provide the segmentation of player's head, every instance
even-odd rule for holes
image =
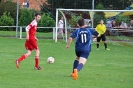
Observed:
[[[78,25],[81,27],[85,25],[85,22],[83,18],[80,18],[78,21]]]
[[[100,24],[103,24],[105,22],[102,20],[100,20]]]
[[[41,18],[41,14],[40,13],[36,13],[35,15],[35,19],[38,23],[39,22]]]

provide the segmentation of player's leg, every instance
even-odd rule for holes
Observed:
[[[60,36],[58,35],[62,35],[61,30],[61,28],[58,29],[57,38],[60,39]]]
[[[63,39],[64,39],[63,27],[62,29],[61,27],[60,31]]]
[[[97,50],[99,50],[99,46],[101,38],[101,36],[99,37],[97,37]]]
[[[77,65],[77,69],[74,69],[74,72],[73,77],[75,81],[78,77],[78,73],[83,67],[87,60],[86,58],[82,57],[80,57],[78,67]]]
[[[107,48],[107,44],[105,34],[102,35],[102,40],[104,44],[105,48],[105,50],[111,50]]]
[[[38,68],[39,66],[39,57],[40,53],[39,49],[35,50],[36,53],[35,58],[35,67]]]
[[[39,58],[40,54],[40,51],[37,47],[37,49],[35,49],[36,54],[35,55],[35,70],[42,70],[42,69],[39,65],[40,56]]]
[[[22,55],[19,59],[18,57],[18,61],[20,64],[21,61],[25,59],[29,56],[31,55],[31,51],[29,50],[27,50],[27,53]]]
[[[39,65],[39,61],[40,57],[39,59],[40,54],[40,50],[39,50],[37,42],[35,40],[31,40],[31,45],[35,51],[35,69],[38,70],[42,70],[42,69]]]
[[[81,52],[79,51],[75,51],[76,57],[75,61],[74,59],[73,68],[73,73],[72,71],[71,75],[73,78],[74,69],[76,69],[79,63],[79,58],[81,54]]]
[[[31,50],[27,50],[27,53],[22,55],[21,57],[16,60],[15,59],[16,67],[19,68],[20,68],[19,63],[20,65],[20,62],[27,58],[27,57],[31,55]]]
[[[42,70],[42,69],[39,65],[39,61],[40,57],[39,59],[40,51],[39,49],[35,50],[36,53],[35,58],[35,70]]]
[[[58,27],[57,32],[57,38],[59,38],[59,33],[60,35],[59,29]]]
[[[90,51],[83,51],[83,53],[82,51],[79,59],[79,63],[76,69],[74,69],[74,76],[73,77],[75,81],[78,77],[78,73],[83,67],[86,62],[89,55]]]
[[[73,67],[73,71],[74,73],[74,69],[77,68],[77,67],[79,63],[79,57],[76,57],[75,61],[74,59]]]
[[[86,63],[87,59],[83,57],[80,57],[78,66],[77,67],[78,72],[82,69],[84,64]]]
[[[74,69],[76,69],[79,63],[79,57],[76,57],[75,61],[74,59],[73,68],[73,73],[72,71],[71,75],[73,78]]]

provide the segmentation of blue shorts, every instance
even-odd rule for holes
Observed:
[[[87,59],[90,53],[90,51],[75,51],[77,57],[82,57]]]

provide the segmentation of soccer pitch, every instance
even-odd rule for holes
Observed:
[[[96,50],[96,45],[94,42],[92,45],[92,52],[91,52],[87,62],[83,68],[79,73],[79,77],[78,80],[73,80],[73,79],[70,75],[72,68],[73,62],[75,58],[74,46],[74,42],[73,42],[68,50],[66,50],[65,45],[66,47],[66,42],[62,40],[59,40],[59,42],[55,43],[54,40],[39,39],[38,43],[40,50],[40,66],[45,69],[40,71],[34,70],[34,58],[35,52],[33,51],[31,56],[21,62],[20,67],[18,70],[15,66],[14,60],[21,56],[22,54],[26,53],[26,51],[24,47],[25,39],[6,38],[0,37],[0,88],[133,88],[133,43],[129,44],[114,42],[112,42],[108,43],[108,48],[110,48],[110,51],[106,51],[104,48],[103,44],[101,42],[100,49],[101,50]],[[55,58],[55,63],[53,64],[49,64],[47,63],[47,59],[50,55],[51,56]]]

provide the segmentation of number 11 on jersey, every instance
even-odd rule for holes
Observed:
[[[81,39],[82,43],[86,43],[87,39],[86,38],[86,34],[81,34]]]

